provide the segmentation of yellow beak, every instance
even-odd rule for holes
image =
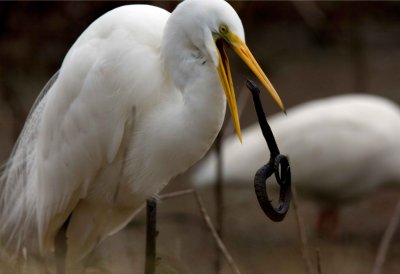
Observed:
[[[219,64],[217,69],[224,90],[226,95],[228,104],[232,117],[234,124],[235,130],[241,143],[242,141],[241,132],[239,118],[235,96],[229,65],[229,60],[228,60],[222,40],[217,40],[217,44],[219,55]],[[280,108],[285,112],[285,109],[281,100],[278,94],[267,77],[258,64],[250,51],[244,42],[239,39],[236,35],[230,33],[228,38],[228,42],[233,49],[252,71],[268,91]]]
[[[224,90],[226,95],[228,104],[232,117],[234,124],[234,128],[241,143],[242,141],[241,132],[236,100],[233,85],[230,69],[229,63],[222,40],[218,40],[217,44],[219,55],[219,64],[217,70]]]

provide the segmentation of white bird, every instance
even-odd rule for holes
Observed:
[[[331,233],[336,231],[329,231],[329,226],[334,229],[337,218],[337,208],[360,199],[380,187],[385,186],[400,186],[400,109],[396,104],[384,98],[370,95],[344,95],[308,102],[287,110],[287,116],[276,114],[267,119],[274,134],[281,153],[288,155],[291,166],[292,176],[292,181],[299,193],[315,201],[322,209],[318,221],[320,232]],[[233,137],[229,137],[223,140],[221,149],[223,179],[227,184],[246,185],[252,185],[254,175],[258,168],[268,161],[267,149],[258,124],[243,130],[243,137],[246,141],[241,145],[236,144]],[[217,171],[217,157],[215,151],[201,162],[192,175],[192,181],[197,186],[205,186],[215,182]]]
[[[67,222],[67,266],[73,266],[85,257],[99,241],[123,228],[132,218],[146,199],[159,192],[171,178],[186,170],[205,154],[213,142],[223,123],[227,100],[239,140],[241,135],[231,75],[225,48],[232,48],[256,75],[283,110],[283,105],[278,95],[246,46],[241,20],[229,4],[221,0],[188,0],[183,2],[171,13],[156,7],[145,5],[130,5],[117,8],[100,17],[85,30],[69,50],[58,73],[40,96],[31,113],[1,177],[0,200],[0,236],[3,243],[18,253],[23,246],[29,253],[38,250],[45,257],[54,251],[54,240],[61,227]]]

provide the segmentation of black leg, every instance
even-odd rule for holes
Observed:
[[[145,274],[155,274],[156,256],[156,238],[158,233],[156,228],[157,206],[157,201],[154,197],[147,200],[147,205],[146,210],[147,208],[146,239],[146,253],[145,270]]]

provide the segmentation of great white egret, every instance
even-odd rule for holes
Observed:
[[[322,208],[318,223],[320,232],[331,233],[337,217],[337,209],[344,205],[357,200],[372,192],[379,187],[389,185],[400,186],[400,108],[394,103],[384,98],[370,95],[343,95],[305,103],[289,109],[287,117],[279,114],[271,116],[268,120],[280,149],[281,153],[289,155],[294,184],[299,193],[314,200]],[[222,166],[222,174],[224,181],[228,184],[247,185],[251,184],[257,169],[268,160],[265,150],[266,145],[258,124],[243,130],[243,137],[246,141],[241,145],[237,145],[233,137],[224,138],[221,148]],[[192,175],[193,183],[198,186],[208,185],[215,182],[217,174],[217,158],[214,151],[201,162]]]
[[[172,177],[186,170],[205,154],[222,126],[227,100],[239,140],[241,134],[231,74],[225,48],[232,48],[255,74],[283,110],[283,105],[278,95],[246,45],[241,20],[231,6],[223,0],[185,0],[171,13],[156,7],[145,5],[129,5],[117,8],[100,17],[85,30],[69,50],[57,75],[51,81],[37,101],[1,177],[0,235],[3,243],[18,253],[23,246],[29,253],[37,250],[45,257],[54,250],[54,240],[61,227],[67,222],[67,266],[72,267],[88,254],[99,241],[123,228],[132,218],[146,199],[160,191]]]

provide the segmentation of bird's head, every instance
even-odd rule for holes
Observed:
[[[239,17],[233,8],[225,0],[186,0],[181,3],[174,12],[179,13],[181,19],[180,23],[184,24],[185,33],[189,36],[192,43],[194,44],[211,59],[216,67],[223,89],[224,89],[236,132],[241,142],[241,132],[237,107],[233,85],[228,58],[226,52],[226,48],[231,48],[245,63],[257,77],[265,87],[281,109],[285,111],[283,104],[278,94],[265,74],[258,64],[245,42],[244,32],[242,23]]]
[[[245,42],[243,27],[240,18],[231,6],[226,1],[214,1],[216,11],[214,20],[213,31],[213,36],[218,56],[217,70],[220,78],[221,83],[225,92],[237,135],[241,141],[241,133],[237,107],[228,58],[225,49],[230,47],[239,56],[257,77],[267,90],[282,110],[284,111],[284,106],[277,92],[263,71],[258,64]]]

